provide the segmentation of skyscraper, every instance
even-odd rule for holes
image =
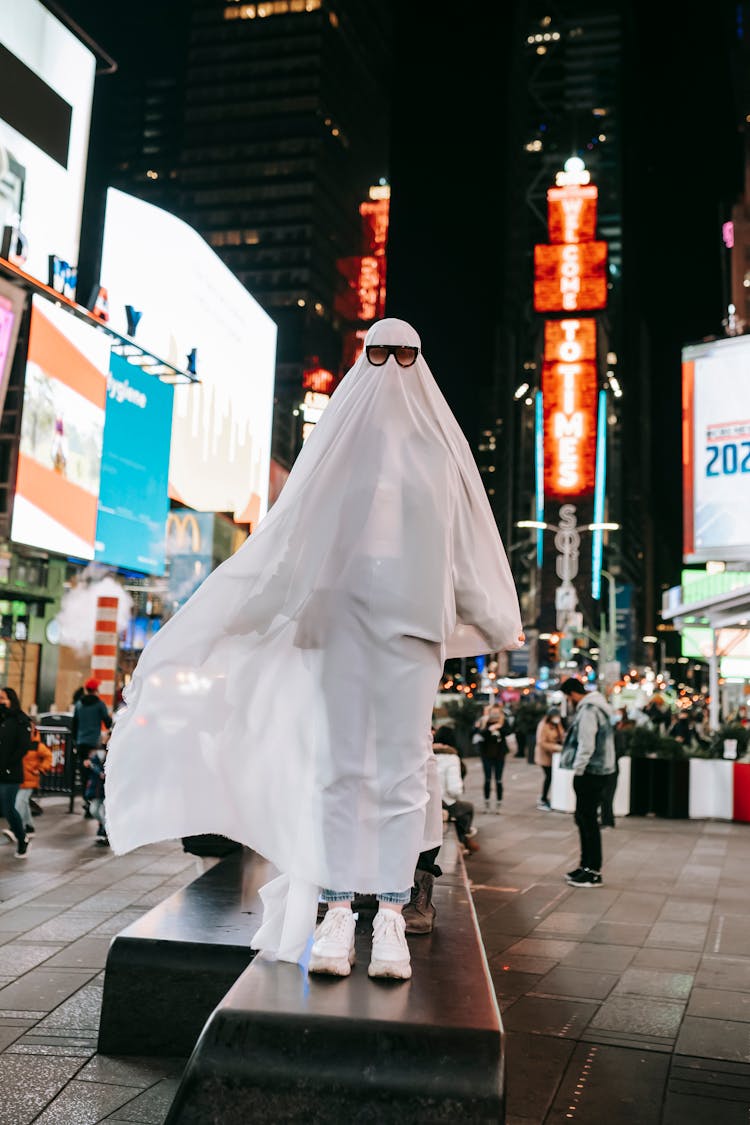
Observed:
[[[628,517],[622,495],[623,389],[627,384],[623,313],[623,279],[627,264],[623,259],[622,80],[627,33],[621,5],[614,3],[605,6],[569,1],[541,7],[534,3],[518,4],[514,32],[516,40],[512,70],[513,94],[510,100],[512,146],[509,171],[513,186],[508,196],[504,297],[500,314],[500,347],[494,408],[489,413],[477,457],[501,528],[514,545],[513,564],[529,624],[539,615],[538,555],[522,544],[529,531],[512,530],[517,521],[535,518],[538,459],[535,439],[543,346],[543,321],[533,310],[533,245],[547,242],[547,192],[570,156],[583,160],[591,182],[598,190],[597,238],[608,243],[606,309],[597,314],[599,343],[599,385],[608,391],[607,428],[607,520],[621,522]],[[635,586],[642,566],[635,534],[623,535],[624,551],[613,540],[608,561]],[[589,628],[600,623],[589,619]]]
[[[304,368],[323,366],[338,376],[345,325],[335,309],[336,298],[345,284],[336,263],[362,252],[360,207],[371,187],[388,176],[391,42],[391,5],[365,0],[339,5],[323,0],[278,0],[249,4],[231,0],[193,0],[189,6],[162,6],[142,63],[130,47],[119,74],[112,81],[106,124],[99,135],[109,134],[111,182],[177,214],[202,235],[279,325],[274,454],[288,468],[298,449],[300,428],[292,413],[300,398]],[[131,36],[138,27],[133,18],[124,33]]]
[[[289,411],[300,390],[304,365],[315,362],[337,373],[341,355],[341,328],[333,306],[340,282],[336,261],[360,251],[360,205],[371,185],[387,174],[389,25],[387,8],[368,1],[340,7],[317,0],[276,0],[246,5],[232,0],[193,0],[185,77],[185,100],[175,211],[202,234],[279,325],[277,391],[280,411]],[[276,453],[288,460],[295,451],[293,444]]]

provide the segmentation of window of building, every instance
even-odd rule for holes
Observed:
[[[236,229],[232,230],[213,231],[208,233],[207,240],[210,245],[218,247],[227,246],[257,245],[260,241],[260,235],[257,230],[249,229]]]
[[[322,0],[270,0],[264,3],[234,5],[224,8],[224,20],[266,18],[271,16],[291,13],[310,12],[317,10],[321,7]]]

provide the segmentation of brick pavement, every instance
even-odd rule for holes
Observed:
[[[121,858],[94,843],[97,822],[67,812],[67,798],[43,798],[44,814],[36,818],[34,839],[27,861],[14,860],[14,846],[0,836],[0,1125],[91,1125],[105,1119],[112,1125],[161,1125],[183,1066],[182,1060],[112,1059],[95,1055],[105,960],[111,936],[196,876],[196,858],[185,855],[178,843],[146,847]]]
[[[541,771],[515,758],[506,764],[506,797],[501,815],[477,813],[481,851],[466,861],[508,1039],[508,1125],[750,1125],[750,826],[713,822],[620,818],[615,830],[605,830],[605,886],[597,889],[568,889],[561,875],[577,863],[577,834],[570,815],[535,810]],[[174,843],[148,847],[120,858],[94,844],[95,823],[66,813],[67,801],[46,797],[28,862],[15,861],[11,844],[0,845],[0,1125],[126,1125],[161,1125],[184,1060],[110,1059],[95,1054],[103,969],[110,937],[196,875],[196,860]],[[479,763],[470,759],[467,792],[481,809]]]
[[[508,1125],[707,1125],[749,1125],[750,1116],[750,826],[723,822],[619,818],[615,829],[604,830],[604,887],[570,889],[563,879],[564,872],[578,866],[578,838],[571,814],[535,811],[542,771],[517,758],[507,761],[504,808],[499,815],[478,813],[480,852],[467,860],[477,910],[508,1040]],[[479,763],[470,761],[467,794],[482,809]]]

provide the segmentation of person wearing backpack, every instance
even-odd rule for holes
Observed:
[[[598,811],[605,793],[607,779],[615,770],[616,761],[611,709],[604,696],[598,691],[587,691],[583,681],[572,676],[562,683],[559,690],[565,695],[574,708],[574,715],[565,737],[559,763],[560,768],[573,770],[576,799],[575,819],[579,832],[581,851],[579,867],[566,874],[568,884],[575,887],[597,887],[602,885],[602,849]]]

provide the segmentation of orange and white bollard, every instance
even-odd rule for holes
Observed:
[[[99,596],[97,602],[95,633],[91,665],[93,677],[100,682],[99,695],[111,711],[114,702],[117,655],[117,623],[119,598],[110,596]]]

